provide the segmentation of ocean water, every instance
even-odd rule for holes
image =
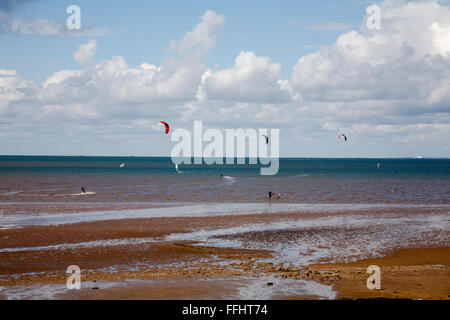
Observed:
[[[77,203],[89,203],[93,206],[103,204],[128,206],[146,203],[258,203],[268,201],[268,191],[283,193],[283,198],[275,201],[285,203],[346,204],[350,203],[419,204],[450,204],[450,159],[281,159],[279,174],[271,176],[260,176],[259,165],[180,165],[181,173],[177,174],[170,158],[166,157],[58,157],[36,156],[0,156],[0,203],[22,203],[26,209],[28,203],[61,203],[72,204],[72,211]],[[83,185],[88,193],[83,195],[80,190]],[[118,167],[125,162],[125,168]],[[47,206],[46,210],[51,210],[51,206]],[[220,178],[221,173],[227,178]]]

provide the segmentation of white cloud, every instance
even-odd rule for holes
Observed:
[[[97,41],[95,40],[91,40],[85,44],[81,44],[78,49],[73,55],[76,62],[80,64],[81,65],[90,65],[94,63],[94,57],[95,53],[97,50]]]
[[[42,85],[42,89],[37,96],[40,102],[45,106],[47,115],[54,112],[60,115],[66,113],[73,116],[71,109],[76,103],[77,114],[81,116],[84,109],[89,117],[112,116],[133,118],[145,115],[167,112],[176,106],[195,99],[195,95],[201,78],[206,69],[203,59],[203,55],[207,49],[214,45],[224,21],[223,17],[208,10],[197,25],[180,40],[175,42],[180,54],[179,58],[165,58],[159,67],[145,62],[136,67],[129,66],[123,57],[117,56],[94,64],[94,55],[97,49],[96,41],[92,40],[85,44],[80,45],[74,56],[75,60],[86,68],[79,70],[62,70],[49,77]],[[132,109],[127,105],[133,105]]]
[[[381,5],[382,21],[382,30],[373,30],[351,31],[340,36],[332,46],[323,47],[314,53],[301,57],[294,68],[291,80],[292,89],[305,98],[313,101],[350,102],[368,100],[381,100],[392,104],[391,112],[399,112],[398,108],[408,107],[412,112],[430,112],[433,108],[441,109],[442,105],[450,103],[442,87],[450,78],[450,54],[446,52],[449,41],[444,40],[445,36],[450,30],[450,10],[433,2],[386,1]],[[347,108],[351,108],[351,103]]]
[[[56,24],[50,21],[43,19],[32,19],[28,20],[20,19],[12,19],[9,25],[6,25],[4,30],[11,32],[9,33],[24,34],[51,35],[55,35],[59,34],[64,33],[64,26]]]
[[[328,21],[330,22],[325,22],[306,26],[307,29],[309,29],[321,31],[328,31],[345,30],[349,30],[352,26],[348,24],[338,22]]]
[[[450,55],[450,22],[447,21],[447,23],[444,27],[437,22],[433,22],[430,27],[431,31],[433,35],[432,42],[433,40],[433,46],[438,53],[445,57],[449,55]]]
[[[287,102],[290,98],[289,93],[286,89],[281,79],[281,64],[277,63],[271,63],[269,57],[258,57],[252,52],[242,52],[236,57],[234,66],[228,69],[215,71],[209,70],[203,75],[199,91],[199,96],[203,99],[236,101],[241,102],[264,102],[268,103],[283,102]]]
[[[31,0],[18,1],[6,0],[2,0],[0,3],[0,33],[6,33],[28,35],[39,35],[43,36],[54,35],[88,36],[96,36],[98,37],[110,34],[110,32],[104,29],[97,27],[83,25],[80,29],[69,30],[65,24],[59,24],[45,19],[33,18],[13,18],[13,12],[18,6]]]
[[[29,35],[43,35],[41,36],[55,35],[88,36],[93,36],[100,37],[111,33],[105,29],[89,26],[84,26],[80,29],[69,30],[64,24],[58,24],[45,19],[14,19],[0,14],[0,33],[7,33]]]
[[[170,43],[170,48],[178,51],[181,55],[197,53],[202,53],[211,48],[214,47],[218,39],[218,31],[222,28],[225,21],[225,16],[216,14],[214,11],[208,10],[202,17],[200,22],[199,22],[192,31],[187,32],[185,36],[180,41],[174,40]]]
[[[33,82],[21,79],[15,70],[0,69],[0,116],[12,115],[22,111],[24,106],[20,104],[28,102],[34,94],[35,87]]]

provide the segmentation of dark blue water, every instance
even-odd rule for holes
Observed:
[[[308,158],[281,158],[278,175],[302,174],[365,175],[401,175],[405,176],[422,175],[426,176],[435,175],[450,178],[450,159],[352,159],[330,158],[326,159]],[[0,156],[0,173],[12,172],[37,172],[41,171],[76,172],[101,172],[130,173],[134,171],[139,172],[145,171],[149,173],[173,173],[174,165],[170,157],[88,157],[80,156],[76,157],[70,156]],[[238,164],[230,165],[225,164],[221,165],[216,164],[208,165],[204,163],[200,165],[194,164],[183,164],[179,166],[199,174],[213,174],[225,171],[229,173],[234,173],[252,175],[259,175],[259,169],[262,165],[249,164],[248,158],[245,165]],[[124,168],[118,168],[121,163],[127,164]],[[380,163],[380,170],[377,170],[377,163]]]
[[[0,201],[5,202],[151,202],[255,202],[266,201],[268,191],[283,193],[284,197],[278,201],[297,203],[422,203],[448,204],[450,197],[450,159],[294,159],[288,158],[280,159],[279,172],[275,176],[260,176],[260,165],[188,165],[180,164],[181,174],[176,173],[171,159],[167,157],[75,157],[33,156],[0,156]],[[96,193],[81,198],[76,196],[80,191],[81,186],[85,186],[88,191]],[[118,167],[125,162],[125,168]],[[222,179],[220,173],[228,178]]]

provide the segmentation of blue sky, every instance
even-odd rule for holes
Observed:
[[[386,0],[378,2],[353,0],[341,1],[123,1],[4,0],[0,5],[0,154],[129,155],[169,155],[174,144],[167,139],[161,139],[161,130],[157,125],[160,120],[167,120],[174,127],[192,128],[194,120],[202,120],[206,128],[280,128],[280,156],[333,157],[404,157],[422,155],[429,157],[450,157],[450,13],[448,1],[424,1]],[[66,32],[67,6],[75,4],[81,8],[82,29],[74,34]],[[378,30],[368,30],[366,8],[373,4],[380,8],[382,27]],[[336,141],[337,134],[345,132],[350,138],[345,145]]]
[[[18,5],[13,15],[19,18],[40,18],[64,24],[68,16],[65,9],[73,3],[81,7],[82,24],[102,28],[111,34],[97,38],[102,49],[98,52],[98,60],[107,59],[115,55],[124,56],[130,65],[136,65],[144,61],[151,61],[158,64],[169,54],[164,50],[171,39],[181,38],[184,33],[195,25],[206,10],[212,10],[225,16],[227,26],[222,30],[220,41],[209,54],[209,63],[224,68],[233,65],[234,57],[242,50],[254,51],[263,56],[269,56],[275,61],[283,62],[283,75],[287,77],[300,56],[316,50],[319,46],[333,43],[342,30],[312,30],[305,27],[331,21],[344,23],[357,28],[368,4],[368,1],[316,1],[258,1],[256,6],[254,1],[154,1],[136,0],[131,3],[124,1],[91,0],[85,1],[64,1],[44,0]],[[3,68],[16,70],[27,79],[42,81],[63,66],[68,69],[78,67],[71,55],[79,45],[92,37],[87,36],[71,37],[60,35],[43,36],[33,35],[1,34],[0,40],[3,45],[0,54]]]

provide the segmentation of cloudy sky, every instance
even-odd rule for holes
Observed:
[[[192,129],[194,120],[202,120],[204,128],[280,128],[280,156],[305,157],[450,157],[450,1],[416,1],[388,0],[377,3],[381,10],[381,29],[368,29],[366,8],[375,3],[361,0],[335,1],[183,1],[1,0],[0,8],[0,154],[168,156],[174,144],[157,125],[160,119],[170,123],[172,128]],[[81,10],[81,30],[68,30],[66,7],[77,4]],[[341,132],[349,137],[347,144],[336,139]]]

